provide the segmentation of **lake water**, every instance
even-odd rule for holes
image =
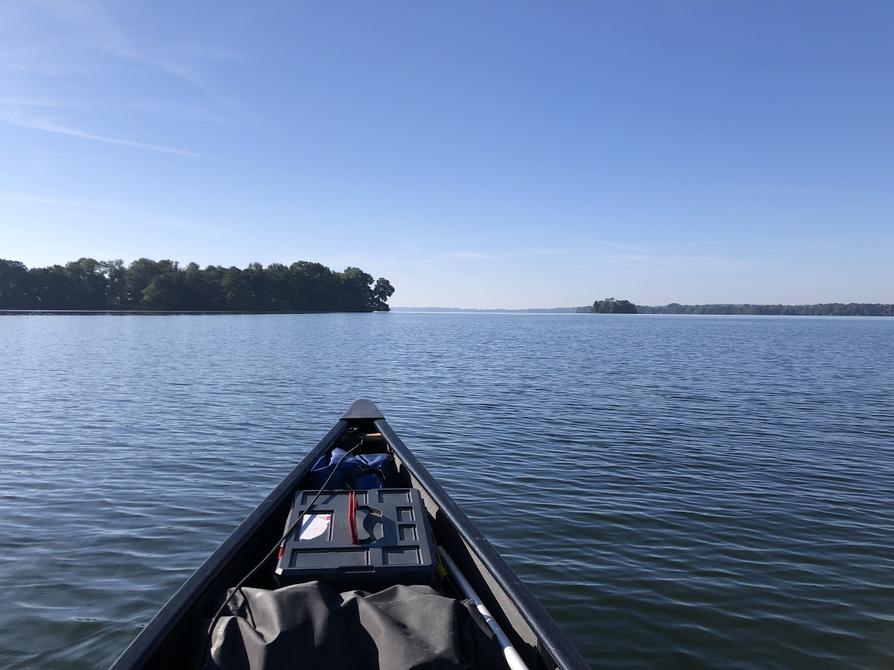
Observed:
[[[360,315],[124,316],[0,316],[0,593],[0,668],[98,668],[109,664],[175,590],[359,396],[374,399],[403,438],[493,542],[596,667],[894,668],[894,319],[463,314],[393,314]]]

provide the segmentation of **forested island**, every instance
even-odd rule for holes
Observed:
[[[627,300],[618,300],[612,297],[595,301],[588,311],[592,313],[615,313],[634,314],[638,313],[637,306]]]
[[[395,290],[386,278],[374,278],[355,266],[338,273],[319,263],[300,261],[287,265],[274,263],[265,267],[259,263],[249,264],[245,269],[210,265],[204,268],[192,262],[183,267],[176,261],[141,258],[125,266],[122,260],[98,261],[87,257],[61,265],[29,269],[21,262],[0,259],[0,310],[86,310],[321,312],[343,311],[348,312],[389,311],[387,301]]]

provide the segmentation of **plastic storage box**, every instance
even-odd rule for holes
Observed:
[[[352,491],[324,491],[281,547],[276,573],[281,585],[318,579],[332,583],[342,588],[373,589],[393,584],[432,584],[436,578],[433,539],[419,492],[414,489],[376,489]],[[318,490],[297,491],[286,528],[290,527],[313,500]]]

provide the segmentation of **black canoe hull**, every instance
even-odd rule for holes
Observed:
[[[399,438],[371,401],[357,401],[325,436],[170,599],[112,666],[112,670],[165,670],[169,668],[197,668],[201,666],[206,629],[223,593],[238,582],[280,538],[294,494],[318,458],[328,451],[350,427],[380,434],[409,484],[421,492],[438,543],[446,549],[506,633],[530,668],[554,668],[581,669],[589,667],[570,641],[487,540]]]

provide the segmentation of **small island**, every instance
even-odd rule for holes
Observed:
[[[612,297],[601,300],[596,300],[588,311],[591,313],[616,314],[638,314],[637,306],[628,300],[618,300]]]
[[[125,266],[122,260],[98,261],[88,257],[64,264],[30,269],[20,262],[0,259],[0,310],[30,310],[210,312],[369,312],[390,310],[387,301],[395,291],[388,279],[373,277],[357,267],[349,267],[339,273],[319,263],[300,261],[288,265],[251,263],[245,269],[211,265],[202,268],[194,262],[182,267],[177,261],[141,258]]]

